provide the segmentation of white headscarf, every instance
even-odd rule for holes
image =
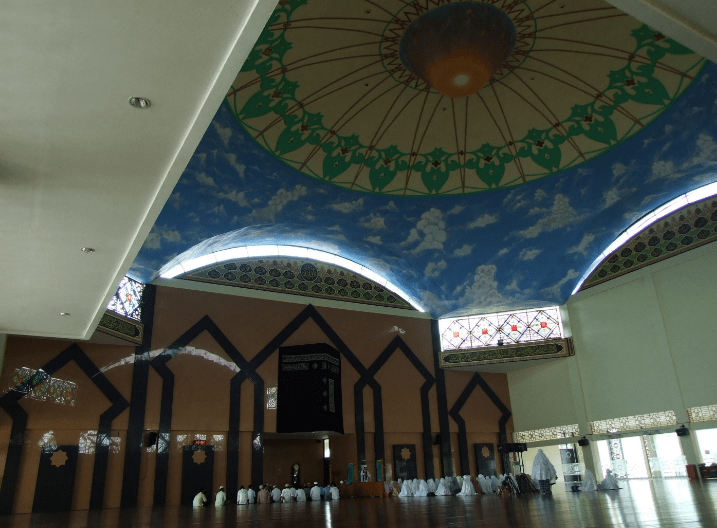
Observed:
[[[471,496],[476,495],[476,492],[471,481],[470,475],[465,475],[462,480],[463,480],[462,488],[458,495],[463,496]]]
[[[557,478],[557,474],[555,468],[544,453],[542,449],[539,449],[534,459],[533,464],[531,478],[535,482],[542,480],[553,480]]]
[[[445,478],[441,478],[439,482],[439,484],[435,493],[436,496],[443,496],[450,495],[450,493],[448,489],[447,490],[447,486]]]
[[[578,489],[582,491],[597,491],[597,485],[596,480],[594,476],[590,470],[586,470],[585,478],[582,484]]]
[[[408,478],[403,484],[400,491],[399,496],[400,497],[409,497],[413,496],[413,490],[411,484],[411,482]]]
[[[428,479],[427,482],[428,493],[433,493],[435,494],[437,487],[437,485],[434,479]]]
[[[497,493],[499,489],[500,485],[496,476],[492,475],[490,479],[491,483],[491,487],[492,491]]]
[[[428,493],[428,489],[427,485],[425,481],[421,479],[418,483],[418,488],[414,494],[415,497],[426,497]]]
[[[619,484],[616,478],[612,473],[611,469],[607,469],[605,478],[600,485],[601,489],[606,490],[615,490],[619,489]]]
[[[485,494],[492,494],[492,487],[490,481],[490,479],[486,479],[481,473],[477,478],[477,481],[482,493]]]

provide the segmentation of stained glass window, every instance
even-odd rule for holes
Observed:
[[[107,309],[124,316],[139,321],[141,320],[141,308],[140,304],[145,285],[126,276],[120,282],[117,291],[108,304]]]
[[[278,388],[276,387],[267,388],[267,409],[276,410],[277,406]]]
[[[562,322],[558,306],[545,308],[462,317],[458,318],[439,320],[439,327],[441,335],[441,351],[452,350],[465,350],[540,341],[564,337]]]
[[[579,436],[579,428],[578,424],[572,424],[570,425],[559,426],[535,430],[513,433],[514,441],[520,443],[532,442],[574,437]]]
[[[677,425],[677,420],[675,411],[668,411],[660,412],[596,421],[590,423],[593,434],[612,434],[625,431],[638,430],[653,427],[671,425]]]
[[[26,367],[15,369],[15,372],[11,384],[11,389],[36,376],[39,382],[41,380],[26,397],[33,399],[44,401],[50,401],[57,403],[73,406],[75,402],[77,391],[77,384],[73,382],[47,376],[44,372],[31,369]]]
[[[97,434],[97,430],[90,430],[81,434],[78,444],[80,454],[93,454],[96,452]],[[109,442],[110,452],[119,454],[120,450],[121,437],[110,437]]]

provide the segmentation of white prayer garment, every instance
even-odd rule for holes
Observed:
[[[427,481],[427,485],[428,493],[433,493],[435,494],[437,487],[437,485],[434,479],[428,479]]]
[[[331,492],[331,498],[332,500],[336,500],[339,499],[339,489],[335,486],[333,486],[330,488]]]
[[[302,488],[301,488],[297,490],[297,496],[296,498],[297,502],[306,502],[306,497],[305,490]]]
[[[619,489],[619,484],[616,478],[612,473],[611,469],[607,469],[605,478],[600,485],[600,489],[605,490],[615,490]]]
[[[403,484],[403,485],[399,494],[399,497],[412,497],[413,495],[413,490],[411,481],[407,479]]]
[[[463,496],[471,496],[476,495],[476,492],[471,481],[470,475],[465,475],[462,480],[463,480],[462,488],[458,495]]]
[[[578,489],[581,491],[597,491],[597,485],[596,480],[594,476],[590,470],[586,470],[585,478],[582,484]]]
[[[248,490],[243,488],[238,491],[237,496],[237,504],[240,505],[245,505],[249,503],[248,496]]]
[[[289,488],[287,484],[283,490],[282,490],[281,494],[281,498],[283,502],[291,502],[292,496],[290,488]]]
[[[281,491],[276,487],[274,487],[271,492],[271,496],[274,502],[280,502],[281,500]]]
[[[437,489],[435,493],[436,496],[445,496],[450,495],[450,492],[448,491],[445,478],[441,478],[438,485]]]
[[[294,487],[290,487],[291,496],[295,499],[297,496],[297,491]]]
[[[544,453],[542,449],[538,449],[537,453],[534,459],[531,476],[534,482],[538,482],[542,480],[553,480],[557,479],[557,474],[555,468]]]
[[[463,483],[463,479],[462,476],[456,476],[457,486],[459,490],[458,492],[460,492],[460,490],[462,490]]]
[[[426,497],[428,493],[428,488],[426,483],[422,478],[418,483],[418,488],[416,492],[415,491],[414,496],[419,497]]]
[[[453,495],[457,494],[459,492],[461,488],[459,487],[457,478],[453,477],[449,477],[451,478],[447,478],[447,483],[450,479],[450,494]]]
[[[312,501],[320,501],[321,499],[321,488],[319,487],[317,482],[314,482],[314,486],[310,489],[310,497]]]
[[[248,503],[252,504],[256,502],[256,492],[252,489],[251,488],[247,490],[246,489],[247,493]]]
[[[480,474],[477,479],[479,485],[483,494],[492,494],[492,486],[490,480],[485,477],[481,474]]]
[[[492,491],[497,493],[499,489],[500,485],[498,479],[493,475],[492,474],[490,481],[491,479],[491,487]]]
[[[193,501],[193,507],[202,507],[207,500],[206,497],[204,493],[200,491],[194,498]]]
[[[502,486],[504,481],[505,476],[502,474],[501,473],[498,477],[499,484]]]
[[[223,487],[220,487],[220,488],[216,495],[215,502],[215,507],[221,507],[226,505],[226,494]]]

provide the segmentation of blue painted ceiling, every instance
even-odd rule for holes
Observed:
[[[306,246],[340,254],[376,271],[404,289],[436,317],[452,313],[480,312],[565,302],[588,266],[617,235],[644,214],[680,194],[716,180],[714,169],[717,162],[717,68],[709,63],[673,105],[634,136],[586,163],[522,185],[475,194],[436,196],[391,196],[353,191],[305,175],[272,156],[238,123],[227,102],[222,104],[128,273],[144,283],[156,278],[158,270],[183,253],[194,257],[211,242],[222,247],[270,243]]]

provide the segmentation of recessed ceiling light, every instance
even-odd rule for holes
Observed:
[[[95,249],[90,247],[82,247],[81,250],[82,252],[87,253],[91,253],[95,252]]]
[[[135,108],[144,109],[150,107],[152,103],[148,99],[140,97],[132,97],[128,100],[130,105]]]
[[[66,312],[60,312],[59,315],[62,316],[70,316],[70,313]]]

